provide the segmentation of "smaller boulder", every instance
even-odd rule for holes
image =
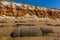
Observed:
[[[53,30],[48,28],[39,28],[41,29],[43,34],[46,34],[53,33]]]

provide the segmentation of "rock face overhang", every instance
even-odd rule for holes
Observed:
[[[26,4],[17,3],[13,2],[1,1],[0,2],[0,16],[4,15],[7,16],[8,16],[21,17],[27,15],[25,14],[29,14],[31,16],[35,15],[39,18],[47,18],[45,17],[52,18],[60,18],[60,10],[50,8],[46,8],[37,6],[34,6]]]

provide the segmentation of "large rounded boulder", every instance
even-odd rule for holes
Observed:
[[[10,36],[13,37],[26,37],[35,36],[39,36],[43,34],[40,28],[33,27],[29,27],[25,26],[27,27],[19,27],[14,30],[11,34]]]
[[[54,33],[52,29],[48,28],[43,28],[31,27],[25,26],[27,27],[18,27],[9,35],[12,37],[30,37],[43,35],[51,33]]]

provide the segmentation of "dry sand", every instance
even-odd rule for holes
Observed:
[[[1,20],[6,21],[7,23],[5,23],[7,26],[4,27],[0,27],[0,36],[1,36],[0,40],[53,40],[56,39],[56,40],[60,40],[60,26],[51,26],[46,24],[60,24],[60,19],[57,19],[57,20],[52,20],[51,18],[50,20],[47,21],[47,20],[42,21],[41,19],[40,21],[36,21],[36,20],[13,19],[13,18],[10,18],[10,19],[9,18],[5,18],[5,19],[0,19],[0,22]],[[44,36],[44,35],[38,37],[17,37],[17,38],[12,38],[10,37],[11,32],[13,31],[16,27],[13,27],[14,25],[16,25],[16,24],[34,24],[35,25],[35,27],[45,27],[45,28],[50,28],[53,29],[55,33],[56,32],[57,33],[57,36],[55,36],[55,34],[46,35]],[[19,23],[15,23],[15,21],[24,21]],[[1,25],[2,23],[0,23]],[[23,23],[23,22],[25,22]],[[3,24],[4,25],[4,23]]]

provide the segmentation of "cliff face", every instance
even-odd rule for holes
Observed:
[[[21,4],[12,2],[1,1],[0,4],[0,16],[4,15],[8,16],[21,17],[27,14],[29,14],[31,16],[35,15],[39,18],[47,18],[45,17],[52,18],[60,18],[60,10],[50,8],[46,8],[37,6],[34,6],[26,4],[23,4],[19,3]]]

